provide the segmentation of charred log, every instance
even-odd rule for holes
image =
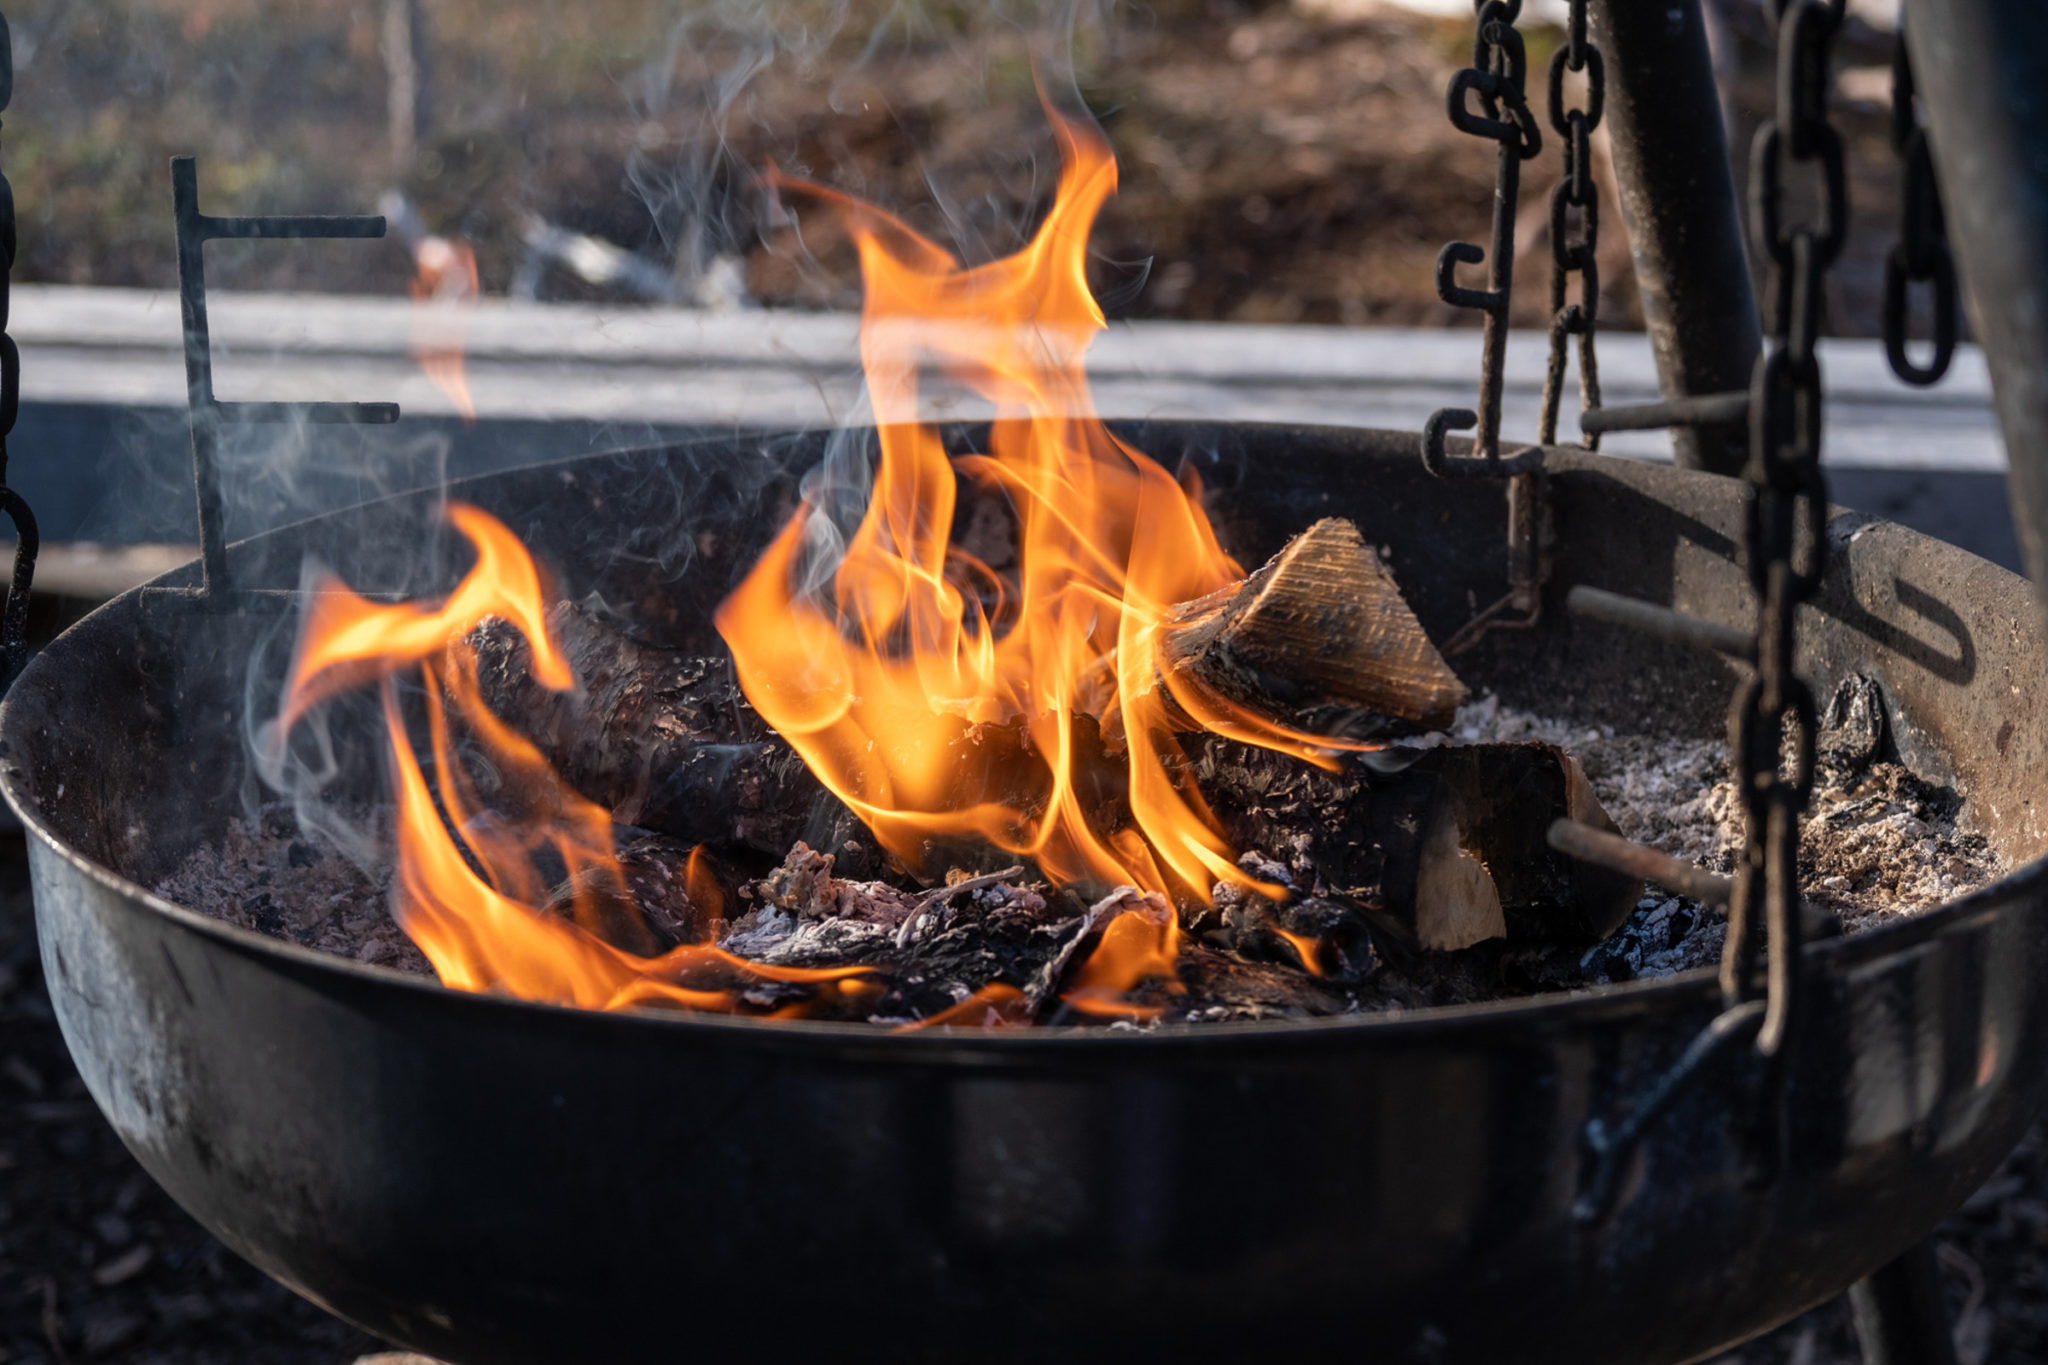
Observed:
[[[800,839],[835,848],[865,835],[786,743],[770,732],[743,696],[728,665],[659,648],[633,639],[583,604],[558,603],[549,611],[549,627],[581,685],[572,693],[554,693],[531,679],[527,643],[511,625],[489,620],[466,639],[475,652],[483,700],[499,718],[528,736],[570,787],[609,809],[615,820],[695,843],[748,850],[780,859]]]
[[[1552,819],[1566,816],[1612,830],[1577,763],[1555,746],[1537,743],[1446,746],[1422,751],[1395,772],[1387,755],[1370,755],[1333,773],[1233,743],[1211,740],[1196,751],[1189,770],[1234,843],[1278,864],[1301,895],[1354,908],[1402,949],[1454,950],[1503,936],[1525,941],[1594,942],[1625,921],[1641,894],[1640,884],[1549,850],[1544,836]]]

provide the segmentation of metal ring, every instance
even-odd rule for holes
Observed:
[[[1885,268],[1882,315],[1882,329],[1888,361],[1895,374],[1906,383],[1925,387],[1939,382],[1950,368],[1957,342],[1957,284],[1952,258],[1945,248],[1934,253],[1934,269],[1928,277],[1932,282],[1933,326],[1933,355],[1925,366],[1913,361],[1907,350],[1908,293],[1914,277],[1908,266],[1905,245],[1901,243],[1888,255]]]
[[[1759,127],[1752,147],[1750,205],[1758,246],[1782,269],[1789,264],[1792,235],[1802,224],[1788,232],[1782,220],[1782,184],[1780,178],[1783,135],[1776,119],[1768,119]],[[1815,264],[1824,267],[1833,263],[1847,239],[1846,176],[1842,139],[1830,125],[1821,126],[1816,146],[1823,173],[1822,215],[1818,230],[1812,234],[1819,248]]]
[[[1586,49],[1584,67],[1588,69],[1587,105],[1583,111],[1567,109],[1564,96],[1564,73],[1568,68],[1575,71],[1583,68],[1571,64],[1569,47],[1561,47],[1553,54],[1549,67],[1547,92],[1550,122],[1560,137],[1568,134],[1567,119],[1571,113],[1583,113],[1589,131],[1599,124],[1604,112],[1604,60],[1599,49],[1589,45]]]

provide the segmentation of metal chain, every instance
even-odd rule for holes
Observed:
[[[1499,437],[1507,329],[1514,260],[1514,224],[1522,163],[1541,152],[1541,131],[1525,95],[1526,55],[1522,36],[1515,27],[1523,0],[1474,0],[1477,20],[1471,65],[1455,73],[1446,95],[1450,121],[1459,131],[1496,142],[1498,149],[1490,248],[1460,241],[1448,242],[1437,258],[1434,280],[1439,297],[1449,305],[1485,313],[1481,381],[1477,410],[1447,409],[1434,413],[1425,424],[1422,443],[1424,465],[1439,476],[1509,477],[1535,468],[1541,452],[1528,450],[1507,461],[1501,458]],[[1445,432],[1476,428],[1474,459],[1451,461],[1445,451]],[[1459,286],[1454,279],[1458,264],[1488,264],[1488,287],[1482,290]],[[1477,95],[1479,112],[1472,110],[1470,97]]]
[[[1492,628],[1531,628],[1540,618],[1546,519],[1542,486],[1542,445],[1532,445],[1504,459],[1499,446],[1509,306],[1512,294],[1515,221],[1522,163],[1540,153],[1543,135],[1525,97],[1526,51],[1516,24],[1523,0],[1475,0],[1476,28],[1471,65],[1455,73],[1446,94],[1450,122],[1460,131],[1496,142],[1498,150],[1489,248],[1457,240],[1446,244],[1435,261],[1435,285],[1440,299],[1452,306],[1483,311],[1482,366],[1477,410],[1444,408],[1425,421],[1421,442],[1422,463],[1437,478],[1506,479],[1508,511],[1508,591],[1442,644],[1446,655],[1467,650]],[[1476,428],[1472,457],[1451,459],[1446,449],[1446,432]],[[1489,267],[1486,289],[1469,289],[1455,283],[1457,266],[1483,263]]]
[[[1842,251],[1848,222],[1842,139],[1826,118],[1831,48],[1846,0],[1769,0],[1780,43],[1775,115],[1759,128],[1751,155],[1750,225],[1774,275],[1770,336],[1751,376],[1746,565],[1758,597],[1754,676],[1742,690],[1730,720],[1731,744],[1746,821],[1744,850],[1736,872],[1721,970],[1722,1009],[1619,1123],[1590,1120],[1583,1135],[1594,1163],[1573,1212],[1583,1222],[1602,1217],[1628,1158],[1650,1130],[1706,1072],[1753,1039],[1751,1055],[1761,1061],[1746,1136],[1754,1177],[1775,1172],[1784,1134],[1788,1039],[1798,1022],[1801,936],[1797,874],[1799,822],[1813,785],[1817,721],[1812,691],[1793,673],[1795,610],[1819,588],[1826,555],[1826,491],[1819,464],[1822,424],[1821,372],[1817,357],[1824,272]],[[1813,221],[1786,221],[1786,162],[1817,172],[1819,213]],[[1761,999],[1752,985],[1761,919],[1769,947]]]
[[[1950,366],[1957,341],[1958,278],[1946,236],[1944,212],[1934,174],[1927,132],[1915,108],[1913,77],[1902,24],[1894,50],[1890,139],[1903,168],[1900,234],[1886,261],[1881,327],[1891,368],[1903,382],[1926,387],[1941,381]],[[1924,367],[1911,359],[1907,351],[1908,291],[1915,283],[1932,285],[1933,356]]]
[[[1567,363],[1568,338],[1578,336],[1581,412],[1597,409],[1601,402],[1595,346],[1599,289],[1597,258],[1600,198],[1592,176],[1590,139],[1604,113],[1604,59],[1587,34],[1588,0],[1571,0],[1566,41],[1552,56],[1548,79],[1548,118],[1562,145],[1563,177],[1551,193],[1549,226],[1553,260],[1550,295],[1551,323],[1549,362],[1543,395],[1539,443],[1554,445]],[[1567,70],[1586,74],[1586,106],[1567,108],[1563,83]],[[1580,212],[1581,235],[1575,239],[1567,233],[1573,208]],[[1567,302],[1572,274],[1579,275],[1579,296],[1576,302]],[[1585,447],[1598,450],[1598,433],[1586,437]]]
[[[5,511],[16,528],[17,540],[12,576],[0,616],[0,690],[11,683],[27,660],[27,611],[39,541],[35,519],[26,501],[7,484],[8,439],[19,413],[20,356],[16,344],[7,334],[10,300],[9,276],[17,253],[17,231],[12,186],[0,174],[0,256],[4,256],[4,268],[0,268],[0,509]],[[0,112],[11,103],[13,73],[10,32],[4,16],[0,14]]]
[[[1770,335],[1752,379],[1746,568],[1758,596],[1755,675],[1742,692],[1731,721],[1731,738],[1746,820],[1745,845],[1735,881],[1721,971],[1723,1004],[1732,1010],[1749,1002],[1760,918],[1768,944],[1764,1006],[1753,1046],[1767,1063],[1760,1095],[1759,1134],[1782,1119],[1785,1043],[1797,1020],[1800,946],[1797,879],[1799,821],[1812,789],[1817,722],[1813,694],[1793,670],[1795,610],[1820,587],[1826,552],[1826,492],[1819,462],[1822,433],[1822,377],[1816,351],[1821,322],[1824,272],[1841,253],[1848,223],[1842,139],[1827,117],[1832,42],[1841,22],[1845,0],[1771,0],[1779,38],[1777,108],[1755,136],[1750,190],[1752,229],[1773,265],[1774,287]],[[1788,162],[1817,172],[1819,212],[1814,220],[1788,222],[1785,208]],[[1767,1160],[1775,1142],[1758,1148]]]

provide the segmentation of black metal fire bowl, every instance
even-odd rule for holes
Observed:
[[[108,604],[41,654],[0,710],[6,796],[28,826],[39,930],[56,1013],[93,1096],[148,1171],[230,1246],[297,1291],[375,1332],[455,1362],[648,1361],[735,1354],[891,1360],[1165,1358],[1680,1361],[1765,1329],[1836,1293],[1925,1234],[1994,1168],[2041,1103],[2048,941],[2042,642],[2029,586],[2009,573],[1896,526],[1839,512],[1828,591],[1802,621],[1803,670],[1821,686],[1854,669],[1881,679],[1902,757],[1964,791],[1988,836],[2026,870],[1939,911],[1808,949],[1808,1009],[1791,1070],[1789,1155],[1773,1181],[1749,1180],[1742,1067],[1714,1071],[1654,1129],[1601,1221],[1575,1221],[1588,1118],[1624,1116],[1717,1010],[1706,973],[1497,1006],[1254,1027],[893,1036],[858,1027],[571,1010],[467,994],[224,927],[145,891],[251,792],[238,727],[249,656],[292,626],[259,592],[233,613],[146,588]],[[678,643],[705,637],[704,616],[787,510],[791,474],[815,462],[823,438],[791,435],[633,452],[490,476],[457,491],[508,521],[576,594],[596,587]],[[1255,560],[1317,515],[1348,514],[1384,544],[1426,626],[1440,638],[1501,590],[1499,490],[1424,476],[1410,435],[1159,423],[1130,429],[1162,461],[1197,460],[1232,548]],[[1558,547],[1552,593],[1587,582],[1747,627],[1740,484],[1711,476],[1560,450],[1552,459]],[[1657,713],[1698,734],[1720,729],[1732,674],[1724,664],[1567,615],[1555,603],[1538,631],[1495,634],[1459,667],[1509,700],[1616,722]],[[444,588],[460,565],[424,493],[328,516],[233,548],[238,584],[289,589],[310,551],[362,588]]]

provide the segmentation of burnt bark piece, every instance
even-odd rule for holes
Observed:
[[[1399,771],[1377,771],[1359,761],[1333,774],[1263,750],[1212,739],[1198,749],[1189,770],[1232,842],[1284,866],[1301,894],[1352,907],[1404,949],[1455,950],[1496,938],[1570,943],[1599,941],[1620,925],[1641,897],[1641,885],[1603,869],[1579,864],[1547,847],[1549,821],[1564,816],[1612,830],[1577,763],[1555,746],[1538,743],[1447,746],[1423,751]]]
[[[1421,628],[1385,565],[1350,521],[1329,517],[1312,525],[1240,585],[1174,608],[1162,630],[1162,674],[1176,686],[1312,732],[1357,738],[1446,728],[1468,692]]]
[[[619,879],[592,868],[555,886],[544,909],[571,920],[617,948],[643,956],[656,956],[680,945],[705,941],[718,929],[725,897],[716,872],[706,871],[704,884],[692,890],[689,868],[692,846],[667,836],[620,829],[616,851]]]
[[[866,835],[795,754],[760,721],[724,663],[669,651],[634,640],[586,606],[564,602],[549,609],[549,626],[581,685],[574,693],[553,693],[532,680],[524,637],[503,621],[487,621],[467,638],[476,653],[483,700],[498,717],[532,739],[560,776],[580,794],[609,808],[615,820],[700,844],[746,849],[780,859],[801,838],[835,848]]]

